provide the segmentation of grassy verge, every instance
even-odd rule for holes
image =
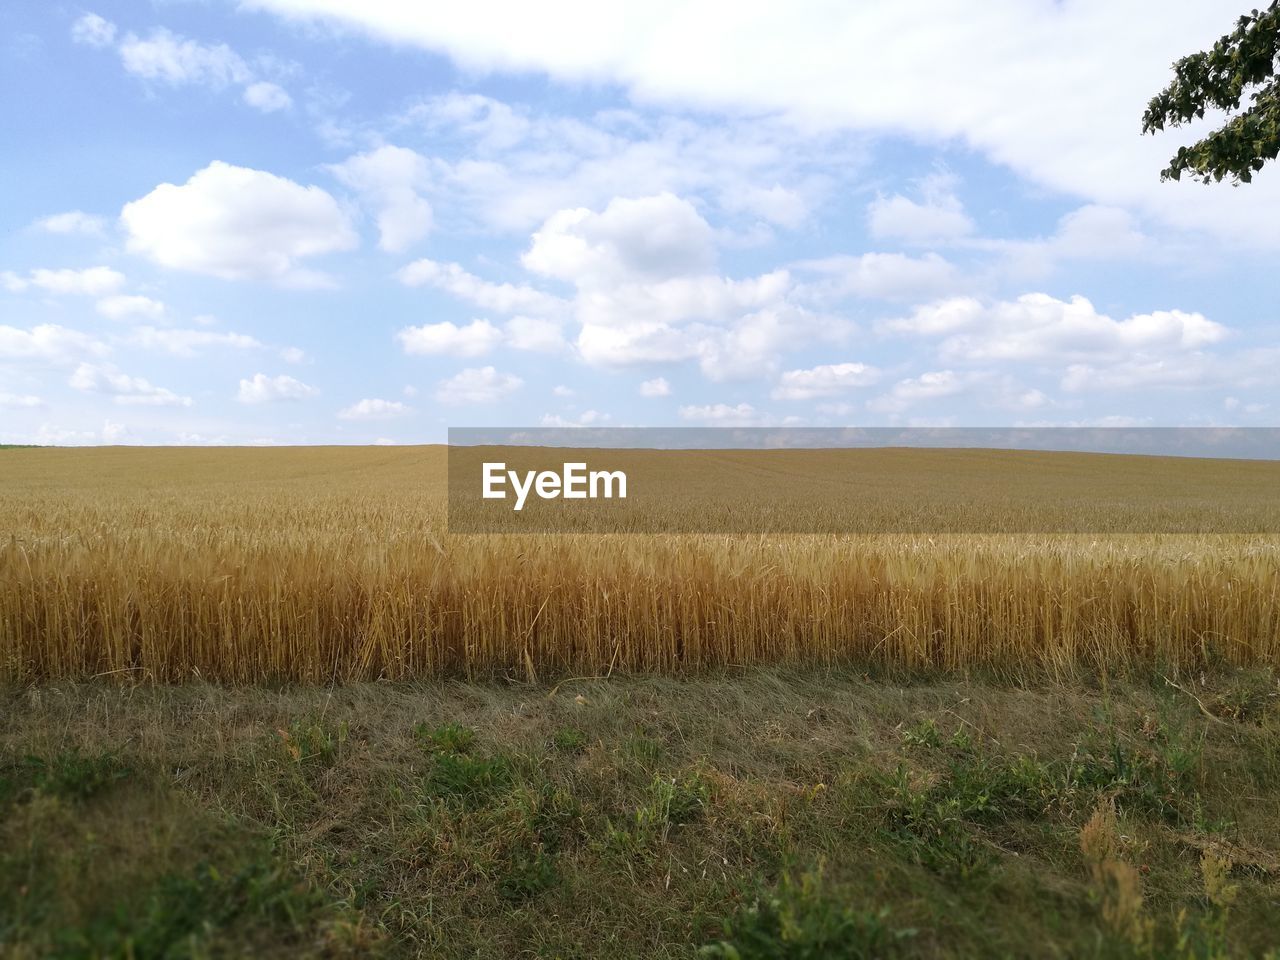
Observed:
[[[368,684],[329,689],[56,685],[0,691],[0,953],[9,956],[300,956],[817,958],[903,956],[1256,957],[1280,945],[1280,714],[1275,676],[1257,671],[1067,687],[763,670],[734,675],[568,682],[562,685]]]

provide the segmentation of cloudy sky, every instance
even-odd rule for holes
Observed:
[[[1159,168],[1195,131],[1140,137],[1140,115],[1176,60],[1229,30],[1238,11],[1229,0],[847,0],[408,3],[397,0],[168,0],[74,4],[20,0],[0,8],[0,442],[91,443],[441,442],[449,425],[999,425],[1028,424],[1273,425],[1280,421],[1280,169],[1243,186],[1160,183]]]

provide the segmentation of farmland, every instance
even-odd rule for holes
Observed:
[[[1135,958],[1274,957],[1280,808],[1280,536],[1238,530],[1266,526],[1275,477],[1271,465],[1046,457],[1021,462],[1018,487],[1074,504],[1059,519],[1079,518],[1098,463],[1111,463],[1122,489],[1085,526],[1219,521],[1226,532],[867,533],[815,533],[459,534],[446,529],[446,460],[443,448],[3,450],[0,464],[0,953],[17,957],[284,956],[741,958],[1059,956]],[[911,451],[874,454],[886,497],[877,523],[928,498],[998,507],[992,454]],[[818,489],[841,483],[843,465],[826,458],[807,476]],[[951,484],[910,486],[923,463],[946,467]]]
[[[898,534],[453,535],[446,528],[446,462],[442,447],[366,448],[5,450],[0,493],[0,671],[18,681],[111,677],[146,681],[330,682],[451,676],[553,679],[559,676],[657,671],[672,673],[754,664],[859,662],[912,669],[984,669],[1012,675],[1072,675],[1072,671],[1215,663],[1274,666],[1280,659],[1280,536],[1242,533]],[[1216,507],[1226,530],[1280,489],[1275,464],[1222,464],[1182,461],[1191,483],[1227,490],[1226,505]],[[1137,457],[1116,466],[1137,494],[1176,488],[1176,464]],[[979,499],[997,465],[969,459],[954,473],[958,501]],[[1047,501],[1063,471],[1051,460],[1036,480]],[[903,451],[943,459],[953,452]],[[1116,515],[1100,504],[1100,525]],[[1078,480],[1058,481],[1078,494]]]

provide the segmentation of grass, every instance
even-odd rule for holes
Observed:
[[[0,677],[19,682],[111,676],[125,681],[334,682],[450,676],[538,679],[652,671],[676,673],[735,665],[860,662],[881,667],[1000,671],[1008,675],[1193,668],[1216,664],[1280,664],[1280,539],[1242,534],[796,535],[462,536],[445,532],[445,457],[441,448],[287,448],[256,450],[111,449],[7,451],[0,485]],[[1223,490],[1222,529],[1233,529],[1241,513],[1270,507],[1260,491],[1279,489],[1268,465],[1189,462],[1194,487]],[[1033,491],[1076,490],[1097,474],[1096,458],[1038,467]],[[1130,491],[1176,487],[1177,472],[1166,463],[1135,458],[1118,475]],[[988,457],[965,455],[954,478],[959,497],[978,496],[998,473]],[[1155,499],[1174,514],[1204,505]],[[899,451],[943,463],[948,451]],[[1251,710],[1247,692],[1236,709]]]
[[[1056,956],[1089,957],[1261,957],[1280,946],[1273,921],[1280,890],[1280,686],[1270,670],[1223,668],[1202,673],[1023,684],[931,674],[866,675],[850,671],[754,669],[679,679],[653,676],[547,684],[434,682],[357,684],[330,689],[61,683],[0,689],[0,954],[8,956],[271,956],[740,958]]]

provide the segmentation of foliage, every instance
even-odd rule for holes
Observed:
[[[1245,183],[1280,151],[1280,81],[1275,74],[1280,47],[1280,0],[1275,0],[1266,8],[1241,16],[1235,30],[1219,39],[1210,50],[1185,57],[1174,63],[1175,80],[1151,100],[1143,118],[1143,133],[1152,133],[1203,118],[1209,108],[1228,112],[1228,118],[1222,126],[1189,147],[1181,147],[1160,176],[1178,181],[1185,172],[1206,183],[1221,181],[1225,176]],[[1249,106],[1239,112],[1247,92]]]
[[[798,881],[785,878],[776,892],[764,894],[752,905],[724,924],[724,939],[704,946],[698,956],[709,960],[873,960],[894,956],[915,931],[893,928],[886,909],[857,909],[824,891],[820,871],[805,873]]]

